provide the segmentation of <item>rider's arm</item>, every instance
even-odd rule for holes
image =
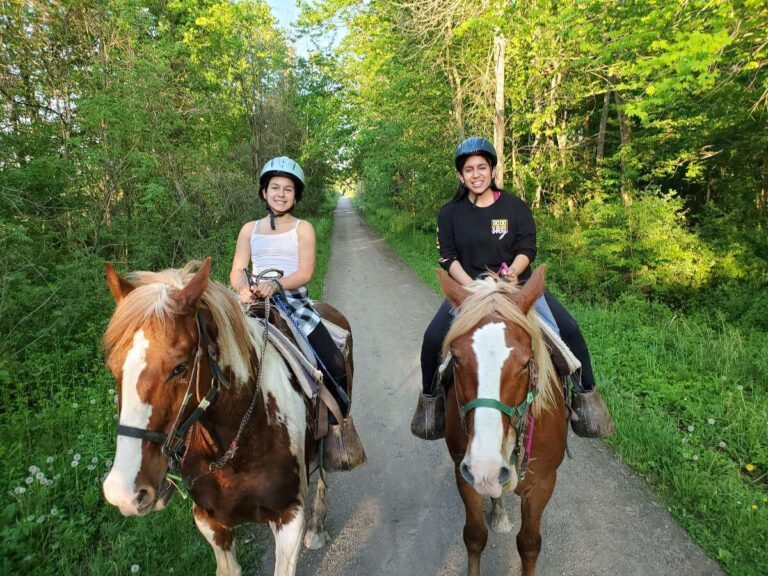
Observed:
[[[251,257],[250,238],[255,222],[249,222],[242,227],[237,240],[235,253],[230,274],[230,283],[243,301],[250,301],[253,297],[246,277],[243,269],[249,267]]]

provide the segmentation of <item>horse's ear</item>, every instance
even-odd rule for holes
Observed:
[[[528,312],[539,297],[543,293],[545,286],[546,265],[541,265],[535,269],[532,275],[514,299],[516,303],[524,313]]]
[[[438,269],[437,271],[439,279],[443,292],[454,307],[458,307],[469,294],[469,292],[453,279],[450,276],[447,272],[442,269]]]
[[[184,313],[194,309],[208,286],[211,266],[211,258],[207,257],[201,264],[193,277],[184,288],[175,294],[174,299],[178,305],[181,312]]]
[[[111,292],[116,303],[118,303],[136,287],[133,284],[118,274],[111,263],[107,262],[105,267],[106,271],[106,279]]]

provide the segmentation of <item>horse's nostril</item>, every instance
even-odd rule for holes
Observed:
[[[502,466],[500,470],[499,477],[499,482],[502,486],[506,484],[510,480],[511,476],[511,469],[507,466]]]
[[[460,470],[461,474],[465,481],[471,484],[474,484],[474,477],[471,472],[471,470],[469,466],[466,462],[462,462],[460,466]]]
[[[155,492],[151,488],[147,489],[142,488],[136,492],[135,501],[136,506],[139,510],[143,510],[153,505]]]

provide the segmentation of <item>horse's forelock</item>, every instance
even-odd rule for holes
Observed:
[[[164,324],[171,316],[173,311],[172,288],[163,284],[152,284],[148,285],[140,285],[119,302],[103,336],[103,348],[108,357],[114,350],[121,349],[131,342],[135,333],[148,322],[156,320]]]
[[[557,384],[557,377],[547,348],[544,342],[539,328],[537,316],[533,308],[525,315],[514,302],[514,296],[520,291],[520,287],[513,283],[500,280],[497,275],[487,275],[476,280],[464,288],[470,293],[459,308],[458,315],[454,319],[443,343],[443,352],[447,354],[451,345],[457,338],[474,330],[483,319],[490,316],[518,325],[531,337],[533,354],[539,373],[539,393],[534,402],[534,410],[538,416],[541,409],[551,409],[555,404],[555,391]]]
[[[191,280],[200,262],[192,261],[180,269],[167,269],[159,272],[139,271],[126,275],[137,287],[120,301],[103,337],[103,346],[107,356],[128,344],[137,330],[147,322],[154,320],[164,323],[177,313],[173,296]],[[219,361],[222,368],[231,370],[236,384],[246,385],[252,377],[251,352],[257,348],[254,344],[255,333],[250,328],[235,295],[221,284],[211,281],[201,298],[200,307],[209,312],[218,333],[217,339],[220,355]]]

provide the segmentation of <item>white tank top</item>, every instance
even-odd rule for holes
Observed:
[[[276,234],[259,234],[260,221],[257,221],[253,228],[250,239],[252,271],[255,275],[266,269],[275,268],[283,271],[284,277],[297,272],[299,265],[299,255],[297,227],[301,220],[297,219],[293,228],[284,233]]]

